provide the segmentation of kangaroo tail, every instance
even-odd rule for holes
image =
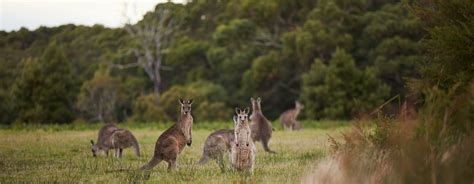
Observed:
[[[151,160],[146,164],[141,167],[140,170],[147,170],[151,169],[161,162],[162,160],[161,158],[154,156],[153,156]]]
[[[206,164],[208,162],[209,158],[207,155],[203,154],[203,155],[199,161],[198,163],[199,165]]]
[[[132,143],[133,145],[132,146],[136,155],[136,156],[140,157],[140,150],[138,142],[136,138],[134,137],[136,136],[131,135]]]
[[[207,163],[209,159],[208,153],[206,149],[207,148],[204,148],[202,156],[198,163],[200,165]]]

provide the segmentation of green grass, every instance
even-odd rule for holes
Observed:
[[[327,140],[327,134],[336,135],[347,127],[337,123],[323,128],[309,128],[302,131],[292,132],[277,130],[270,141],[270,147],[278,154],[269,154],[264,152],[260,143],[257,143],[257,156],[255,168],[253,175],[242,173],[235,173],[230,170],[222,173],[216,163],[212,161],[203,166],[195,164],[200,158],[205,138],[213,131],[196,125],[193,130],[193,146],[185,148],[178,158],[178,167],[176,171],[170,172],[166,170],[167,165],[163,162],[149,172],[142,172],[137,169],[148,161],[152,154],[157,137],[162,133],[163,129],[154,127],[155,124],[119,124],[120,127],[129,128],[135,135],[139,141],[141,147],[142,157],[136,158],[131,149],[126,149],[124,157],[120,159],[100,155],[96,159],[91,155],[89,139],[96,139],[98,125],[89,125],[94,128],[80,128],[76,130],[65,125],[42,125],[44,128],[22,130],[7,128],[0,129],[0,183],[45,182],[56,182],[65,183],[69,182],[126,183],[138,182],[155,183],[182,183],[186,182],[201,183],[256,183],[299,183],[305,171],[311,168],[316,161],[327,154],[329,144]],[[211,127],[226,127],[228,123],[217,123]],[[44,127],[57,127],[52,130]],[[59,131],[63,129],[71,130]]]

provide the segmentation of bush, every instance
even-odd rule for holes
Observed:
[[[220,86],[209,82],[200,81],[194,82],[187,85],[175,85],[163,93],[160,98],[160,102],[159,106],[155,105],[157,101],[155,96],[151,94],[142,96],[139,97],[134,104],[132,120],[141,122],[148,121],[164,121],[177,120],[180,112],[180,107],[178,99],[179,97],[186,98],[193,98],[194,100],[192,113],[195,121],[226,120],[232,118],[232,108],[228,108],[223,102],[227,96],[225,90]]]
[[[172,119],[165,113],[163,108],[159,108],[156,104],[157,100],[155,94],[149,94],[147,95],[143,95],[138,97],[134,103],[133,106],[133,116],[131,117],[132,121],[143,122],[154,122],[159,121],[164,122],[169,121]]]

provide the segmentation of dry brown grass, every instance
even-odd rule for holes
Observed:
[[[416,113],[413,106],[411,107],[405,103],[401,106],[398,118],[389,118],[380,116],[374,120],[362,120],[354,124],[351,130],[343,134],[343,141],[337,141],[331,138],[333,153],[314,167],[303,179],[303,183],[431,183],[435,184],[440,183],[474,183],[474,123],[473,119],[474,107],[474,83],[471,83],[470,89],[465,90],[455,87],[449,90],[442,90],[435,87],[423,91],[424,106]]]

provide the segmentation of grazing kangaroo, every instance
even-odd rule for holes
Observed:
[[[141,170],[146,170],[151,169],[162,161],[166,161],[168,164],[168,170],[174,170],[176,167],[176,160],[179,153],[184,149],[185,145],[191,146],[192,142],[192,130],[193,118],[191,114],[191,106],[194,100],[183,100],[182,98],[178,98],[181,105],[181,112],[177,122],[160,135],[156,143],[153,157],[147,164],[141,167]]]
[[[236,108],[237,115],[233,119],[235,124],[234,133],[234,140],[231,145],[231,160],[232,168],[237,171],[248,171],[253,172],[254,165],[256,153],[256,149],[251,136],[251,130],[249,124],[248,115],[250,110],[247,106],[243,112],[240,108]]]
[[[285,129],[294,130],[300,130],[301,128],[301,124],[297,121],[297,117],[302,109],[304,108],[304,105],[297,101],[295,101],[295,108],[286,111],[280,115],[280,121],[282,125]]]
[[[96,157],[99,152],[100,151],[104,151],[107,156],[108,156],[108,152],[112,147],[111,139],[109,139],[112,135],[114,131],[118,129],[115,124],[109,123],[111,124],[107,124],[100,129],[99,132],[97,140],[97,144],[96,142],[95,144],[93,140],[90,141],[92,145],[91,149],[92,151],[93,156]]]
[[[214,132],[209,135],[206,139],[203,150],[203,154],[199,162],[197,163],[202,164],[203,164],[207,163],[209,159],[215,159],[218,164],[222,172],[223,171],[225,170],[224,161],[224,156],[226,153],[230,153],[231,149],[231,143],[234,142],[234,130],[232,129],[222,129]]]
[[[263,147],[265,151],[271,153],[276,153],[270,149],[268,146],[268,143],[271,137],[273,129],[271,124],[268,120],[263,114],[261,110],[261,99],[259,96],[256,101],[254,98],[251,98],[252,108],[253,109],[252,114],[250,117],[252,124],[251,126],[252,136],[253,141],[261,141]]]
[[[135,152],[136,156],[140,157],[140,151],[138,142],[134,135],[128,130],[124,129],[118,129],[114,131],[110,137],[110,141],[112,146],[115,150],[115,156],[119,158],[123,157],[122,156],[123,149],[130,148],[128,147],[133,147]]]

